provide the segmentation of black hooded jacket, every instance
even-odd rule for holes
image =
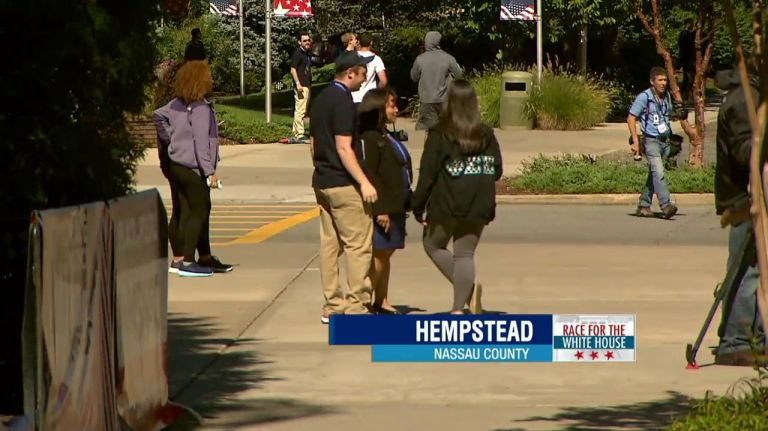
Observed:
[[[487,224],[495,219],[496,195],[495,183],[502,177],[502,158],[499,145],[491,128],[484,125],[484,146],[475,154],[462,154],[458,142],[435,129],[429,130],[420,164],[419,178],[413,197],[413,212],[416,220],[457,220],[483,224]]]
[[[749,187],[751,139],[752,133],[746,101],[738,70],[720,71],[716,77],[717,87],[728,91],[720,108],[717,123],[717,157],[715,185],[716,214],[721,215],[727,208],[740,209],[750,204]],[[750,85],[755,105],[759,103],[758,81],[752,78]]]

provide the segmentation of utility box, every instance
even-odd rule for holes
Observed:
[[[527,100],[528,94],[533,82],[533,76],[530,72],[516,71],[511,71],[502,73],[500,105],[500,127],[504,129],[512,129],[516,128],[525,129],[533,129],[533,119],[527,118],[524,112],[524,106]]]

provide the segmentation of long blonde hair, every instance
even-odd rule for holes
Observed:
[[[211,69],[207,61],[203,60],[187,61],[176,73],[174,86],[175,96],[181,99],[187,104],[201,100],[212,91],[213,81]]]

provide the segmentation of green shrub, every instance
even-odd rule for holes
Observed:
[[[335,77],[335,64],[331,63],[319,68],[312,68],[312,83],[327,83],[333,81]],[[289,71],[278,82],[274,83],[275,90],[280,91],[293,89],[293,79]]]
[[[648,170],[645,163],[616,161],[599,158],[593,161],[587,156],[568,154],[554,157],[540,155],[530,160],[523,161],[523,169],[521,175],[509,180],[509,184],[515,192],[537,194],[588,194],[611,193],[639,193],[646,181]],[[714,165],[703,168],[692,168],[685,166],[666,173],[672,193],[712,193],[714,189]]]
[[[726,395],[718,397],[708,393],[705,398],[696,402],[690,414],[683,419],[675,421],[667,430],[671,431],[717,430],[722,431],[763,430],[768,430],[768,417],[766,413],[766,402],[768,398],[768,389],[763,382],[765,376],[752,379],[743,379],[731,388]]]
[[[217,104],[216,108],[218,120],[224,122],[220,127],[220,136],[242,144],[261,143],[272,143],[289,136],[291,132],[292,119],[285,116],[277,115],[273,115],[271,124],[266,122],[265,114],[260,111],[250,110],[222,104]]]
[[[0,187],[0,206],[3,210],[3,230],[0,234],[0,276],[4,295],[0,310],[3,320],[0,337],[4,342],[0,354],[0,410],[5,414],[23,414],[21,347],[21,326],[24,301],[30,215],[32,211],[80,204],[122,196],[133,189],[136,166],[143,154],[143,147],[136,142],[126,128],[126,114],[139,114],[145,106],[147,85],[153,80],[153,67],[157,52],[154,28],[160,17],[157,1],[145,0],[126,1],[100,0],[84,2],[6,2],[0,22],[3,38],[20,47],[4,50],[5,67],[0,68],[3,86],[0,92],[7,107],[0,116],[0,127],[3,137],[3,172],[7,179]]]
[[[469,77],[474,87],[479,99],[482,121],[493,127],[498,127],[499,123],[501,88],[501,72],[493,70]]]
[[[584,130],[605,121],[610,108],[611,91],[604,89],[600,82],[595,78],[579,76],[565,72],[552,73],[548,71],[542,77],[541,83],[534,83],[525,106],[525,112],[528,117],[533,119],[536,128],[550,130]]]

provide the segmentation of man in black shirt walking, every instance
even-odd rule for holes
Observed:
[[[311,54],[312,38],[308,32],[302,32],[299,36],[299,46],[292,55],[290,72],[293,80],[294,86],[295,106],[293,127],[292,128],[293,137],[297,142],[304,138],[305,131],[304,122],[309,100],[312,81],[311,64]]]
[[[351,92],[358,90],[366,78],[367,65],[374,57],[363,57],[351,50],[340,55],[336,60],[336,79],[319,95],[312,108],[312,142],[310,147],[314,168],[312,183],[321,212],[321,239],[320,262],[321,279],[325,300],[321,322],[328,323],[331,314],[368,314],[371,303],[371,287],[364,282],[372,261],[372,219],[371,204],[377,200],[376,190],[364,173],[355,150],[358,146],[358,118]],[[344,295],[339,282],[339,259],[343,251],[347,256],[348,293]]]

